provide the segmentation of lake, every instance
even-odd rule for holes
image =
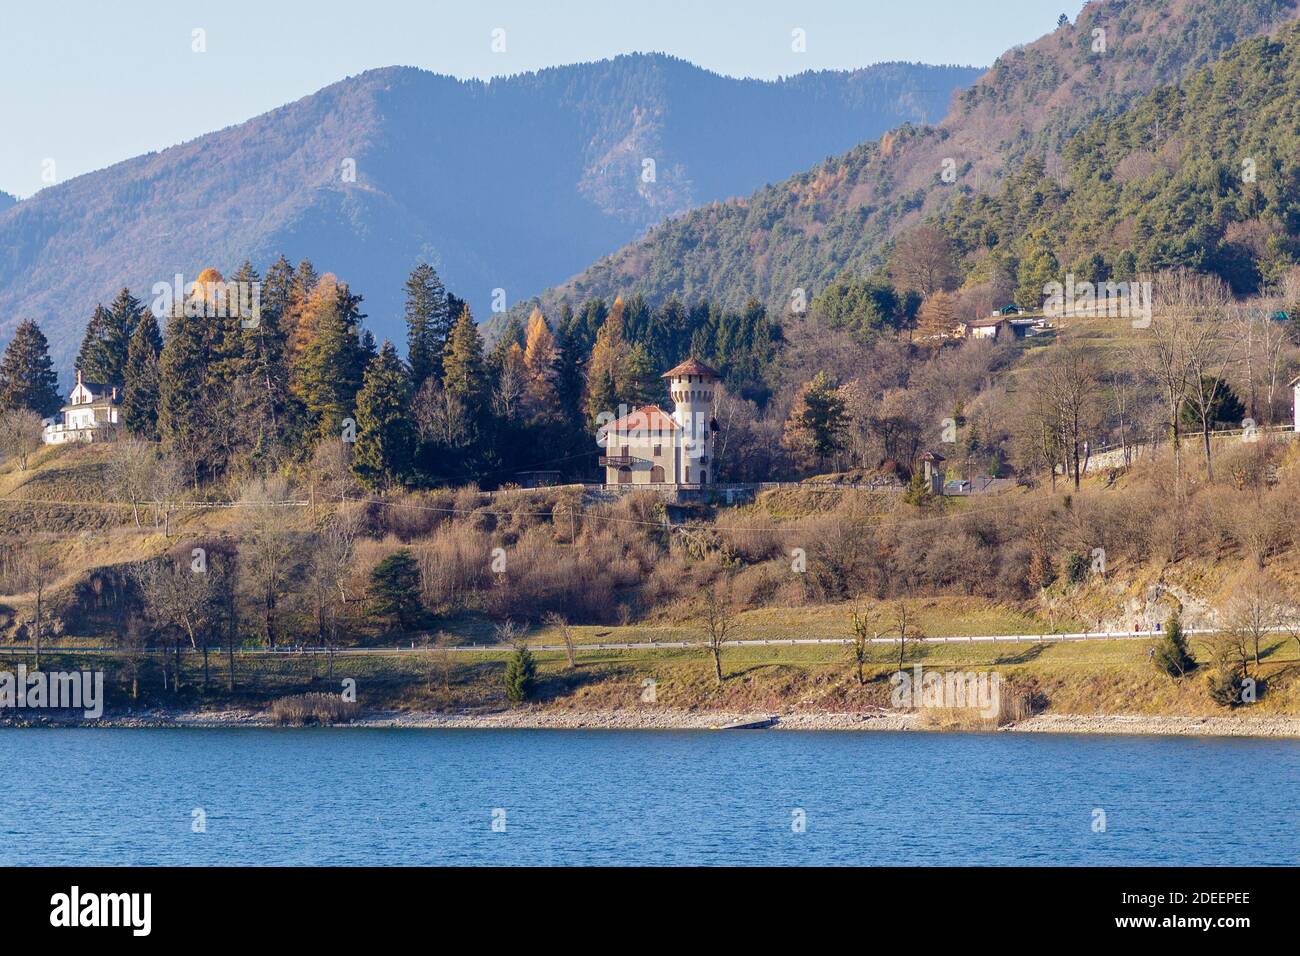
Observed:
[[[1009,734],[754,731],[684,732],[359,729],[2,729],[0,753],[8,770],[0,799],[0,865],[304,864],[874,864],[887,865],[1032,864],[1136,865],[1293,864],[1300,862],[1300,830],[1293,799],[1300,776],[1300,740],[1159,738]]]

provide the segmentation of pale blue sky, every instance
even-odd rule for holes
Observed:
[[[0,188],[23,198],[43,187],[42,164],[50,158],[60,181],[248,119],[352,74],[380,66],[411,65],[460,77],[490,77],[638,51],[665,51],[726,75],[771,78],[812,69],[848,69],[888,60],[989,65],[1004,49],[1051,32],[1060,13],[1076,16],[1081,0],[920,0],[459,0],[316,0],[307,3],[272,0],[127,0],[111,3],[83,0],[53,4],[5,0],[0,10]],[[206,30],[206,53],[192,52],[192,30]],[[791,51],[791,31],[806,31],[806,53]],[[505,29],[506,53],[491,51],[493,29]]]

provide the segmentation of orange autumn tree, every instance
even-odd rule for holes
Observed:
[[[557,375],[556,365],[558,352],[554,336],[543,314],[536,307],[530,315],[527,326],[523,359],[526,373],[525,401],[529,413],[534,417],[554,417],[559,412],[559,398],[555,383]]]

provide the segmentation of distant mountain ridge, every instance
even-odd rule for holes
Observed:
[[[1237,42],[1271,32],[1297,16],[1297,0],[1109,0],[1087,4],[1073,24],[1065,24],[1031,44],[1013,48],[956,100],[947,117],[937,127],[908,124],[740,200],[700,208],[670,221],[537,298],[549,315],[562,301],[640,292],[653,304],[675,295],[689,303],[702,298],[738,309],[751,294],[779,313],[800,289],[809,300],[842,274],[866,274],[881,264],[890,240],[901,230],[948,209],[957,197],[990,191],[1030,153],[1047,156],[1049,169],[1060,175],[1057,153],[1067,139],[1097,120],[1112,117],[1158,86],[1178,81],[1218,59]]]
[[[431,260],[449,286],[486,319],[496,288],[510,302],[567,276],[673,213],[749,191],[910,119],[929,120],[942,115],[954,91],[979,75],[974,68],[888,63],[849,72],[810,72],[774,82],[725,78],[669,56],[639,54],[480,82],[462,81],[403,66],[369,71],[238,125],[59,184],[0,212],[0,343],[24,317],[43,323],[58,367],[67,371],[93,306],[127,284],[140,296],[178,272],[190,279],[208,264],[229,271],[247,256],[262,270],[279,252],[337,273],[366,297],[364,308],[377,335],[401,340],[401,283],[418,260]]]

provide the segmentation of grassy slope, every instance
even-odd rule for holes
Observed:
[[[538,653],[539,681],[536,706],[561,711],[638,709],[647,706],[641,698],[644,679],[656,681],[656,707],[670,710],[864,712],[890,707],[888,676],[896,665],[885,648],[867,668],[868,684],[859,688],[844,647],[725,648],[723,687],[716,686],[709,657],[702,649],[661,651],[580,651],[578,668],[569,670],[560,653]],[[279,696],[310,691],[338,692],[344,678],[354,678],[363,711],[418,710],[489,712],[508,708],[502,682],[506,653],[490,651],[453,656],[443,687],[443,666],[436,653],[344,655],[330,663],[321,655],[240,657],[236,662],[237,692],[224,691],[226,658],[212,655],[210,692],[201,693],[202,659],[198,654],[185,655],[183,688],[180,696],[161,690],[160,660],[153,658],[140,664],[141,706],[194,707],[263,706]],[[1015,689],[1040,695],[1047,713],[1223,716],[1226,712],[1211,701],[1199,673],[1174,681],[1154,670],[1143,641],[1091,641],[1054,644],[933,645],[909,652],[907,666],[919,663],[928,670],[995,671]],[[1257,704],[1237,711],[1240,716],[1300,715],[1300,661],[1295,640],[1278,641],[1269,646],[1259,672],[1268,680],[1268,691]],[[46,669],[105,668],[112,706],[128,706],[129,668],[121,661],[93,655],[47,654]],[[9,669],[30,655],[0,655],[0,667]]]

